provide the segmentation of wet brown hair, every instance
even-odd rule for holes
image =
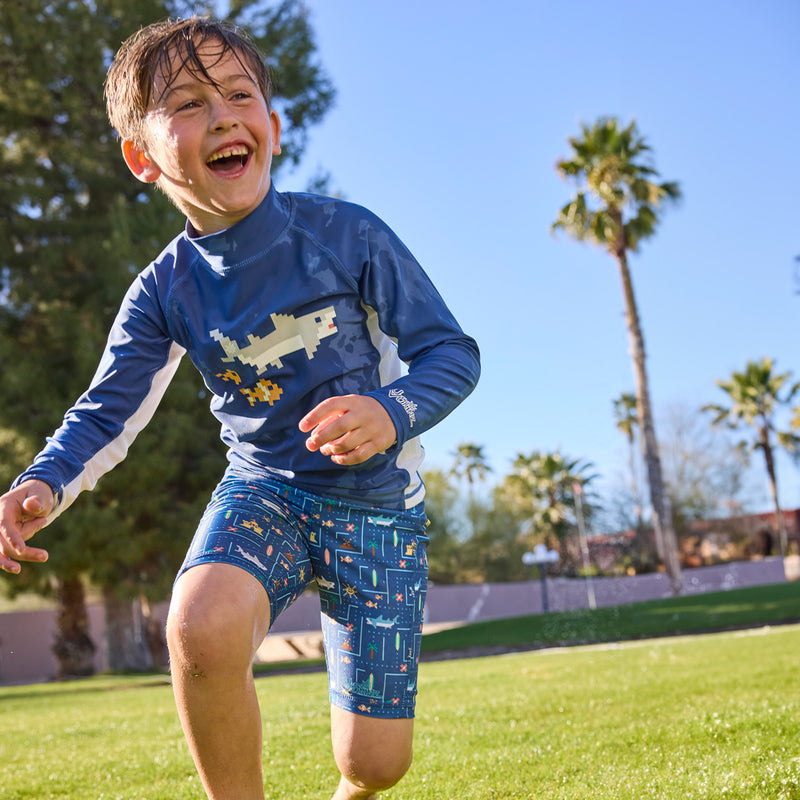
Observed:
[[[143,28],[123,42],[109,68],[105,84],[105,94],[108,117],[121,138],[142,146],[144,121],[151,102],[154,84],[157,77],[162,77],[168,88],[182,70],[186,69],[195,77],[217,88],[198,52],[210,43],[219,46],[217,51],[211,51],[216,63],[231,53],[252,73],[269,109],[271,102],[271,82],[268,68],[262,55],[249,37],[240,29],[228,23],[205,17],[192,17],[182,20],[168,20],[157,22]],[[205,48],[206,59],[209,51]]]

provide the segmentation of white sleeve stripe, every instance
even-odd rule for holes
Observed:
[[[382,387],[401,377],[404,371],[404,365],[397,352],[395,339],[386,335],[380,328],[377,311],[362,301],[361,305],[367,315],[366,324],[370,340],[380,355],[379,372]],[[409,478],[409,483],[404,492],[406,508],[410,508],[422,502],[426,490],[417,472],[425,456],[418,437],[412,437],[400,449],[395,460],[397,468],[405,471]]]
[[[64,486],[61,501],[47,519],[48,524],[68,508],[81,492],[91,490],[102,476],[124,460],[130,446],[136,437],[152,418],[178,367],[185,350],[180,345],[172,343],[165,365],[153,375],[149,391],[137,409],[126,422],[121,433],[96,453],[84,466],[82,471],[68,484]]]

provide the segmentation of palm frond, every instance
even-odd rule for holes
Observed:
[[[613,221],[621,214],[627,237],[626,245],[632,249],[655,232],[658,222],[657,208],[666,200],[677,200],[681,195],[677,182],[658,183],[658,174],[650,160],[651,151],[647,142],[639,133],[634,120],[623,128],[615,117],[601,117],[592,125],[581,123],[581,136],[567,139],[572,151],[571,157],[559,160],[556,166],[559,175],[578,184],[582,189],[580,224],[576,225],[578,205],[564,207],[554,228],[560,227],[579,240],[588,238],[599,244],[619,243],[619,224]],[[563,211],[572,208],[566,216]]]

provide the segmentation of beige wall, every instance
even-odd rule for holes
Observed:
[[[538,581],[512,583],[429,586],[425,618],[428,623],[474,621],[537,613],[541,612],[541,595]],[[57,672],[57,663],[51,651],[56,628],[55,611],[49,610],[0,614],[0,685],[41,682],[53,679]],[[737,562],[683,570],[687,594],[693,594],[781,582],[800,577],[794,562],[786,564],[795,570],[785,570],[783,559],[774,557],[756,561]],[[669,581],[665,575],[655,573],[640,576],[594,579],[593,588],[598,606],[610,606],[671,596]],[[320,630],[318,599],[313,592],[306,592],[279,618],[272,629],[275,634]],[[586,584],[582,579],[548,578],[549,611],[560,611],[588,607]],[[104,643],[104,614],[101,606],[89,606],[90,635],[97,647],[95,666],[98,673],[106,669],[107,661]],[[153,608],[154,615],[164,623],[166,619],[167,603]]]

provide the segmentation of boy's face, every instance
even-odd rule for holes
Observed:
[[[123,141],[123,155],[132,172],[143,182],[156,182],[188,219],[197,232],[204,235],[223,230],[243,218],[258,206],[269,190],[271,159],[280,152],[280,122],[276,112],[270,111],[250,70],[231,51],[220,57],[220,47],[210,42],[199,52],[213,85],[184,68],[168,82],[160,75],[154,83],[151,102],[144,125],[144,147]]]

